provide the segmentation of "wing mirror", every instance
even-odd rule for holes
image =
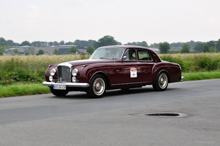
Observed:
[[[126,60],[127,58],[127,56],[123,56],[123,60]]]

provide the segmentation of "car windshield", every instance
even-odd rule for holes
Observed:
[[[123,49],[121,48],[102,48],[98,49],[94,52],[90,58],[91,59],[114,59],[116,60],[121,59],[122,53],[123,53]]]

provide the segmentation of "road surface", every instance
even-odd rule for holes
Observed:
[[[112,90],[107,92],[105,97],[93,99],[87,97],[86,93],[82,92],[69,92],[66,97],[56,97],[50,94],[4,98],[0,98],[0,146],[61,146],[80,146],[84,145],[91,146],[144,146],[148,145],[163,146],[198,146],[206,145],[220,146],[220,79],[183,82],[169,84],[168,90],[161,92],[155,92],[151,86],[146,86],[142,88],[131,89],[130,91]],[[185,117],[164,117],[144,116],[149,113],[160,113],[162,112],[175,112],[189,114]]]

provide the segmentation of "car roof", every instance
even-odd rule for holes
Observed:
[[[152,48],[143,47],[143,46],[129,45],[111,45],[107,46],[103,46],[98,48],[125,48],[123,49],[127,48],[125,49],[129,48],[140,49],[145,49],[153,52],[156,53]]]
[[[98,48],[111,48],[109,47],[114,48],[137,48],[148,49],[148,48],[140,46],[130,45],[111,45],[107,46],[103,46]]]

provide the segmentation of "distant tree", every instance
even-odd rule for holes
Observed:
[[[40,55],[44,54],[44,50],[40,49],[38,52],[38,55]]]
[[[53,46],[53,42],[49,42],[49,44],[48,42],[49,46]]]
[[[216,52],[215,47],[210,47],[209,50],[209,52],[215,52],[215,50]]]
[[[86,47],[90,46],[94,47],[94,43],[96,43],[96,41],[94,40],[88,40],[88,42],[87,46],[83,46]]]
[[[44,47],[45,47],[49,46],[49,43],[47,42],[41,42],[41,46]]]
[[[31,53],[26,50],[25,53],[25,55],[29,55]]]
[[[62,39],[62,42],[61,40],[59,44],[61,45],[65,45],[65,43]]]
[[[7,46],[7,42],[4,38],[0,37],[0,46]]]
[[[190,53],[190,46],[187,44],[186,44],[182,47],[181,52],[182,53]]]
[[[7,45],[10,46],[15,46],[15,43],[11,40],[7,40]]]
[[[56,41],[54,41],[53,44],[54,46],[58,46],[60,44]]]
[[[66,41],[65,45],[74,45],[74,42],[69,42],[71,41],[67,42]]]
[[[166,54],[170,49],[170,47],[169,43],[165,42],[164,43],[160,43],[159,46],[160,53]]]
[[[198,53],[202,52],[203,50],[203,43],[199,43],[194,47],[194,51]]]
[[[216,43],[216,47],[217,51],[215,52],[220,52],[220,38]]]
[[[2,46],[0,46],[0,55],[4,55],[2,54],[6,52],[5,51],[6,48]]]
[[[215,47],[215,42],[214,41],[210,41],[205,44],[208,45],[209,48],[214,47]]]
[[[94,52],[94,48],[92,46],[88,46],[90,47],[86,47],[88,48],[86,49],[89,54],[92,54]]]
[[[28,41],[24,41],[19,45],[22,46],[31,46],[31,43]]]
[[[74,46],[70,48],[69,53],[73,54],[77,52],[78,51],[76,47],[75,48]]]
[[[74,43],[74,45],[85,47],[92,46],[94,46],[94,43],[97,41],[93,40],[87,40],[89,41],[81,40],[75,40]]]
[[[15,54],[19,54],[19,53],[18,49],[14,49],[13,51]]]
[[[209,52],[209,46],[205,44],[206,45],[203,45],[202,53],[203,52]]]
[[[134,45],[139,46],[148,47],[148,45],[146,41],[141,41],[143,42],[134,42],[130,43],[130,42],[125,45]]]
[[[53,53],[53,54],[58,55],[60,55],[60,51],[57,49],[55,49]]]
[[[103,46],[113,45],[117,45],[117,41],[115,40],[114,39],[112,36],[107,36],[109,35],[105,36],[102,38],[98,40],[99,41],[95,43],[94,46],[96,48]]]
[[[143,44],[144,45],[140,45],[143,47],[147,47],[147,46]]]
[[[38,47],[42,47],[41,42],[39,41],[35,41],[31,43],[31,46]]]
[[[154,43],[150,45],[150,47],[155,48],[159,48],[159,44],[155,43]]]

